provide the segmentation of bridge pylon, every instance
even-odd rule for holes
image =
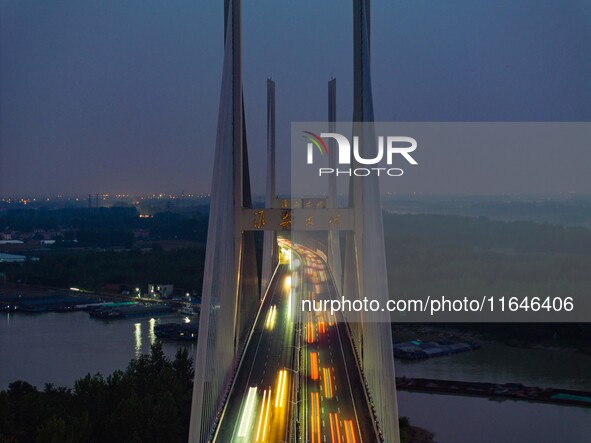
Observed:
[[[254,233],[242,230],[241,216],[243,209],[252,207],[242,87],[241,52],[241,0],[225,0],[225,37],[222,81],[215,150],[208,231],[203,282],[199,335],[195,359],[195,376],[189,436],[189,443],[200,443],[209,441],[230,386],[232,378],[258,308],[259,300],[259,290],[254,238]]]
[[[361,300],[366,297],[378,300],[383,307],[389,298],[382,212],[378,179],[374,176],[351,177],[349,184],[349,200],[347,208],[339,208],[335,181],[329,181],[328,196],[323,207],[322,202],[302,199],[298,209],[277,202],[275,184],[275,84],[270,79],[267,84],[267,165],[266,208],[258,209],[252,207],[242,87],[241,52],[241,0],[225,0],[225,36],[222,81],[217,130],[198,342],[195,360],[195,373],[189,443],[205,443],[211,441],[224,406],[243,350],[260,304],[260,295],[267,289],[277,258],[277,232],[303,228],[328,232],[328,245],[326,257],[340,294],[351,300]],[[350,322],[350,329],[384,442],[394,443],[400,442],[391,327],[388,312],[381,317],[369,320],[362,315]],[[374,121],[370,66],[370,0],[353,0],[354,14],[354,133],[362,139],[360,155],[364,158],[375,158],[375,134],[365,123]],[[254,235],[255,231],[264,231],[264,257],[261,286],[259,291]],[[329,84],[329,123],[334,129],[336,118],[336,82],[333,78]],[[344,266],[341,262],[339,231],[346,231]],[[334,155],[328,159],[331,165],[337,165]],[[306,222],[313,215],[315,223],[309,226]],[[338,226],[330,220],[339,220]]]
[[[269,78],[267,81],[267,162],[265,204],[265,208],[275,208],[277,199],[276,182],[276,143],[275,120],[275,82]],[[264,231],[262,263],[261,282],[261,296],[263,296],[269,285],[275,268],[278,262],[277,231]]]

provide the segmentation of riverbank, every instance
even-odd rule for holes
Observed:
[[[101,321],[93,320],[84,311],[62,314],[0,314],[0,389],[6,389],[9,383],[19,379],[26,380],[42,389],[45,383],[72,387],[75,380],[87,373],[109,374],[116,370],[125,368],[130,359],[149,351],[149,347],[156,339],[154,329],[159,323],[183,322],[184,316],[174,314],[156,319],[126,319]],[[550,443],[561,441],[588,443],[591,439],[591,434],[582,439],[582,431],[588,429],[591,422],[591,409],[505,399],[398,391],[399,415],[410,417],[412,425],[430,431],[436,443],[475,443],[483,435],[491,435],[490,441]],[[483,341],[481,350],[419,361],[396,361],[396,375],[411,378],[422,378],[500,383],[515,382],[527,385],[591,391],[591,356],[543,349],[523,349],[510,347],[498,342]],[[194,354],[194,343],[164,341],[163,345],[164,353],[172,358],[179,347],[187,347],[190,355]],[[552,421],[547,420],[548,415],[554,417]]]
[[[410,427],[406,436],[407,440],[405,441],[408,443],[436,443],[434,439],[434,434],[422,428],[415,426],[410,426]]]
[[[589,443],[591,439],[591,409],[550,404],[508,400],[493,400],[483,397],[437,394],[403,391],[398,391],[399,414],[410,417],[414,425],[429,430],[433,435],[433,441],[440,443],[464,443],[487,442],[520,443]]]
[[[419,338],[426,341],[487,341],[500,343],[513,348],[522,349],[539,349],[571,353],[576,353],[591,356],[591,348],[587,339],[583,337],[579,340],[561,338],[557,332],[551,338],[539,339],[530,339],[508,336],[501,328],[498,333],[481,331],[472,329],[469,324],[448,326],[444,325],[424,324],[401,324],[392,326],[393,338],[394,343]]]
[[[417,426],[411,425],[409,417],[404,416],[399,418],[400,435],[401,443],[436,443],[433,439],[434,435],[430,432],[422,428]]]
[[[8,384],[16,380],[25,380],[41,389],[46,382],[61,386],[72,387],[75,380],[88,373],[93,374],[99,373],[108,374],[126,367],[130,360],[148,352],[152,344],[156,342],[155,327],[161,323],[185,321],[186,317],[176,312],[156,318],[147,317],[135,319],[99,320],[90,318],[87,312],[51,313],[32,314],[0,312],[0,384],[0,389],[8,388]],[[166,355],[173,358],[178,348],[187,348],[191,356],[195,351],[195,342],[179,342],[165,341],[162,346]]]
[[[534,387],[516,383],[506,383],[502,384],[481,382],[471,382],[452,380],[396,377],[396,385],[398,390],[414,391],[431,393],[486,397],[492,399],[496,398],[538,402],[591,408],[591,392],[576,390]]]

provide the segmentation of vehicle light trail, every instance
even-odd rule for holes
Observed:
[[[263,394],[263,403],[261,406],[261,411],[259,414],[259,424],[257,428],[257,440],[258,442],[261,435],[261,427],[263,423],[263,418],[265,415],[265,404],[267,400],[267,391],[266,388]]]
[[[313,380],[318,380],[318,354],[315,352],[311,352],[310,355],[311,373],[310,373],[312,381]]]
[[[254,405],[256,399],[257,387],[250,387],[248,393],[242,416],[238,433],[238,437],[246,437],[250,424],[252,418]]]
[[[284,375],[284,371],[282,369],[279,373],[279,376],[277,382],[277,386],[275,402],[275,407],[279,407],[281,390],[282,383]]]
[[[356,439],[352,420],[345,420],[343,423],[345,430],[347,443],[356,443]]]
[[[286,388],[288,380],[288,374],[286,370],[283,370],[284,375],[283,380],[281,387],[280,407],[283,407],[283,405],[285,397]]]
[[[310,414],[311,422],[310,420],[311,432],[311,443],[315,443],[315,425],[314,421],[315,419],[314,404],[315,406],[314,398],[314,394],[312,391],[310,394],[311,413]]]
[[[320,412],[319,393],[317,392],[315,393],[316,401],[316,410],[317,418],[316,422],[318,439],[319,443],[321,440],[321,423]]]
[[[269,412],[270,406],[271,394],[271,390],[269,387],[269,394],[268,398],[267,409],[266,411],[264,425],[262,437],[262,441],[264,442],[266,437],[266,433],[268,425]]]
[[[306,327],[306,335],[307,343],[310,344],[315,342],[315,331],[313,315],[310,311],[308,314],[308,321]]]
[[[275,326],[277,313],[277,309],[276,305],[273,305],[269,310],[266,317],[265,322],[265,328],[269,330],[273,330]]]
[[[334,314],[328,313],[327,312],[328,320],[328,325],[330,326],[334,326],[335,322],[334,317],[335,319]]]
[[[271,399],[271,390],[269,387],[269,391],[265,390],[263,396],[263,400],[260,411],[258,424],[256,437],[256,441],[265,441],[267,427],[268,421],[268,415],[270,407]]]
[[[335,443],[335,434],[336,436],[334,424],[333,413],[329,413],[329,417],[331,433],[331,443]],[[338,422],[337,425],[338,427]]]
[[[330,368],[323,368],[323,375],[324,389],[325,397],[331,399],[333,396],[332,381]]]
[[[275,403],[275,407],[283,407],[285,396],[286,388],[288,377],[287,370],[284,369],[279,372],[279,377],[278,377],[276,394]]]
[[[260,433],[263,419],[264,415],[265,405],[267,393],[265,389],[263,396],[263,400],[261,408],[259,415],[258,427],[257,428],[256,441],[259,441]]]
[[[311,398],[311,435],[312,439],[311,442],[314,443],[316,442],[321,443],[322,441],[321,434],[320,413],[319,392],[310,392]]]
[[[335,427],[336,427],[337,441],[339,443],[341,443],[340,424],[339,421],[338,413],[334,413]]]

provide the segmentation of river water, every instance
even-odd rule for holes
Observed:
[[[108,374],[117,369],[124,369],[132,358],[148,351],[155,338],[153,331],[155,325],[162,322],[183,321],[185,317],[175,314],[155,319],[129,319],[105,321],[89,318],[88,313],[77,313],[13,314],[2,313],[0,319],[0,389],[5,389],[10,382],[21,379],[41,387],[48,382],[72,387],[74,381],[88,373]],[[591,409],[513,401],[496,401],[485,398],[398,392],[399,414],[409,416],[412,423],[423,427],[434,433],[438,443],[473,443],[488,442],[519,443],[591,443]],[[591,390],[591,356],[546,349],[516,349],[497,343],[483,342],[481,350],[423,361],[396,361],[397,376],[497,382],[517,382],[529,385]],[[195,343],[178,343],[165,341],[164,348],[166,355],[173,357],[179,346],[187,347],[190,353],[194,353]]]
[[[41,387],[48,382],[65,386],[72,386],[74,381],[89,373],[94,374],[98,372],[106,375],[118,369],[124,369],[132,358],[148,352],[151,344],[156,340],[153,327],[160,322],[180,322],[185,318],[176,313],[155,319],[146,318],[136,319],[102,320],[90,318],[86,312],[73,312],[75,313],[13,314],[2,313],[0,324],[0,389],[5,389],[10,382],[21,379]],[[189,348],[190,356],[194,351],[194,343],[178,343],[165,341],[163,347],[166,356],[173,357],[178,347],[183,346]]]
[[[408,416],[413,424],[424,427],[435,434],[435,440],[440,443],[514,442],[519,443],[591,443],[591,409],[509,400],[492,400],[487,398],[429,394],[399,391],[398,396],[399,414]],[[513,382],[534,386],[586,390],[591,391],[591,356],[550,349],[520,349],[493,342],[482,342],[481,350],[421,361],[396,361],[397,376],[504,383]]]

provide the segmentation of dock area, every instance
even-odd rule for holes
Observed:
[[[591,392],[554,388],[546,388],[526,386],[519,383],[506,383],[502,384],[485,382],[475,382],[416,378],[396,377],[396,385],[399,390],[423,392],[437,394],[446,394],[495,398],[530,401],[591,408]]]
[[[95,296],[83,294],[79,295],[70,295],[51,294],[47,295],[34,297],[8,296],[4,296],[0,297],[0,311],[15,312],[41,313],[50,312],[65,312],[81,310],[82,306],[97,303],[100,299]]]
[[[174,308],[167,304],[135,303],[128,304],[113,306],[100,306],[89,310],[90,317],[100,319],[117,319],[134,318],[163,315],[175,312]]]
[[[199,323],[195,322],[191,322],[187,323],[168,323],[157,325],[155,326],[154,331],[155,335],[159,338],[180,341],[195,341],[197,338]]]
[[[411,341],[400,343],[394,343],[393,348],[395,358],[410,360],[415,360],[431,358],[472,351],[481,348],[477,342],[471,341],[461,342],[441,341],[437,342],[433,341],[424,341],[417,339]]]

